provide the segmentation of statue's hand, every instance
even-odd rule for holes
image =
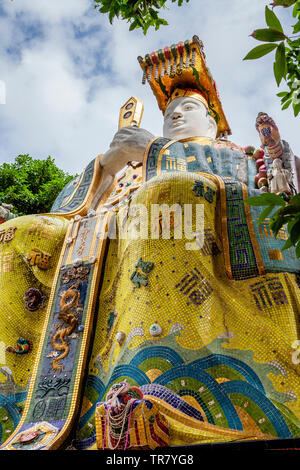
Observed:
[[[277,127],[273,119],[265,113],[259,112],[256,121],[256,128],[259,133],[260,138],[263,146],[270,146],[272,147],[276,145],[280,142],[280,135]]]
[[[147,130],[136,127],[123,127],[115,135],[110,145],[110,148],[101,158],[100,164],[109,174],[114,175],[124,168],[129,161],[142,162],[145,151],[150,141],[154,139],[154,136],[149,132]]]
[[[259,133],[261,141],[264,146],[274,146],[279,143],[280,139],[279,131],[272,126],[268,125],[264,125],[259,128]]]

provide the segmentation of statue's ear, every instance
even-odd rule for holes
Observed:
[[[211,137],[215,138],[217,134],[217,124],[214,118],[210,115],[208,115],[209,123],[209,128],[211,135]]]

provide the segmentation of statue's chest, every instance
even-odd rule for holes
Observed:
[[[240,151],[227,148],[222,148],[214,147],[208,139],[201,144],[192,141],[188,142],[176,142],[163,138],[159,138],[154,141],[150,147],[148,153],[146,169],[146,179],[148,180],[164,172],[176,171],[201,172],[213,174],[243,182],[249,186],[254,188],[254,177],[256,173],[255,162],[251,161]]]

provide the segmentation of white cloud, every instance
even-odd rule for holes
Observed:
[[[51,23],[57,23],[66,20],[73,20],[77,21],[86,11],[90,7],[91,3],[89,0],[65,0],[61,1],[53,0],[50,2],[47,0],[5,0],[2,7],[5,12],[13,16],[23,14],[28,15],[31,19],[35,19],[48,24]]]
[[[170,9],[162,13],[170,25],[157,31],[149,31],[146,37],[139,31],[129,32],[127,22],[117,21],[111,26],[106,15],[102,15],[95,11],[90,0],[29,0],[7,0],[3,7],[7,17],[0,17],[0,79],[6,83],[6,105],[1,106],[0,131],[1,135],[0,162],[12,161],[18,153],[28,153],[35,158],[44,158],[51,154],[58,166],[71,173],[80,172],[96,154],[105,152],[117,128],[119,109],[130,96],[134,95],[143,100],[145,107],[142,125],[156,135],[162,135],[162,117],[149,85],[141,85],[141,71],[136,57],[189,38],[196,34],[203,40],[208,64],[218,84],[224,109],[233,132],[232,140],[241,145],[261,145],[254,125],[258,111],[266,111],[277,123],[283,138],[289,142],[295,153],[300,154],[300,146],[298,140],[298,119],[294,118],[291,110],[281,111],[279,99],[274,95],[278,92],[273,75],[271,55],[256,61],[241,61],[247,52],[257,44],[249,35],[255,28],[264,27],[264,4],[259,0],[192,0],[181,8],[170,3]],[[286,12],[277,11],[284,18],[288,18]]]

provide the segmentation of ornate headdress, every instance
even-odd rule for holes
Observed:
[[[216,121],[218,127],[217,136],[231,135],[231,131],[223,111],[216,84],[206,64],[205,57],[203,50],[203,44],[196,35],[192,40],[187,40],[163,49],[148,54],[143,58],[139,56],[138,60],[143,70],[143,83],[146,83],[146,78],[158,102],[159,107],[164,114],[169,103],[174,99],[183,96],[190,96],[202,102]]]

